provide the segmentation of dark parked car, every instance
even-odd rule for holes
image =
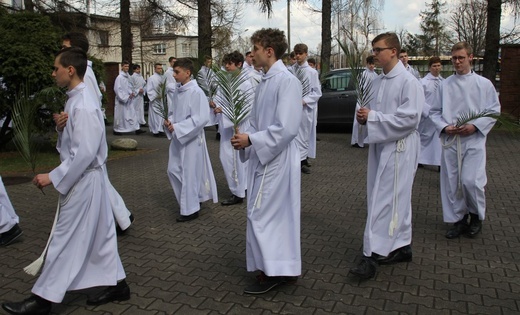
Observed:
[[[318,105],[318,114],[317,123],[318,129],[322,130],[326,127],[332,127],[343,132],[351,132],[354,119],[357,98],[352,76],[351,70],[344,68],[330,71],[324,78],[322,82],[322,96],[319,100]]]

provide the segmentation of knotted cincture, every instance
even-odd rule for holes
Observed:
[[[405,143],[405,138],[396,141],[396,150],[394,164],[394,192],[393,197],[392,214],[392,218],[389,225],[389,236],[393,236],[396,227],[398,222],[398,210],[397,212],[398,204],[398,185],[399,163],[399,157],[400,153],[405,151],[406,148]]]
[[[449,142],[446,140],[443,142],[441,142],[443,149],[451,147],[456,140],[457,167],[457,197],[461,198],[463,194],[462,193],[462,180],[461,176],[462,170],[461,171],[462,165],[462,152],[460,135],[457,134]]]
[[[259,191],[255,199],[255,201],[253,205],[253,209],[251,213],[251,216],[254,212],[254,210],[261,207],[261,202],[263,189],[264,181],[265,177],[267,173],[269,164],[267,164],[264,169],[264,173],[262,177],[261,183],[259,189]]]

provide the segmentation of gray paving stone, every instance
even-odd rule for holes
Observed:
[[[449,225],[443,222],[439,191],[439,173],[432,167],[417,169],[412,199],[413,249],[414,257],[411,263],[380,267],[375,278],[368,281],[359,281],[347,275],[361,254],[366,214],[366,161],[368,150],[352,149],[349,144],[350,136],[345,134],[319,134],[318,159],[312,161],[312,174],[302,177],[302,197],[301,234],[303,270],[298,284],[280,287],[262,296],[243,295],[242,289],[252,282],[255,274],[245,271],[245,237],[246,215],[245,204],[230,207],[204,202],[199,219],[183,224],[175,222],[179,209],[166,175],[168,140],[144,134],[130,137],[139,141],[139,149],[148,150],[133,157],[109,161],[107,165],[111,181],[137,219],[125,235],[119,237],[119,250],[132,292],[132,300],[95,307],[84,305],[89,291],[68,293],[62,304],[53,306],[53,314],[335,314],[520,314],[520,216],[518,212],[520,167],[520,140],[502,132],[492,131],[488,141],[488,157],[487,214],[482,234],[476,238],[445,239],[444,234]],[[29,183],[5,187],[17,211],[24,234],[21,241],[0,249],[0,296],[2,300],[20,300],[28,296],[35,279],[21,270],[40,255],[45,245],[51,227],[58,195],[52,188],[46,189],[45,197]],[[229,195],[218,157],[218,145],[214,129],[210,128],[205,133],[221,200]],[[109,128],[108,141],[114,139]]]

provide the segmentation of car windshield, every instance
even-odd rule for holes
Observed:
[[[336,71],[330,73],[325,77],[323,85],[323,90],[334,91],[344,91],[348,89],[353,89],[351,80],[352,74],[350,71]]]

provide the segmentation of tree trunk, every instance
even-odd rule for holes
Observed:
[[[322,31],[321,36],[322,36],[321,59],[321,77],[323,77],[330,69],[331,45],[331,0],[322,0]]]
[[[485,49],[483,71],[482,75],[490,80],[495,84],[497,62],[498,58],[500,39],[500,26],[501,12],[502,0],[488,0],[487,11],[487,26],[485,38]]]
[[[211,0],[198,0],[198,59],[202,62],[204,62],[204,56],[212,56],[212,32],[211,21],[212,17],[211,12]]]
[[[30,12],[34,12],[34,5],[32,1],[33,0],[25,0],[23,1],[24,3],[24,8],[25,10]]]
[[[132,39],[131,27],[130,10],[130,0],[120,0],[120,4],[121,36],[121,42],[122,56],[122,60],[127,61],[132,65],[132,50],[133,46]]]

